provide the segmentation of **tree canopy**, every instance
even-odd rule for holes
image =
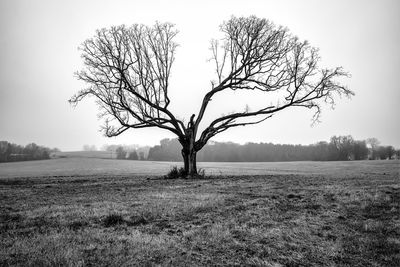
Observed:
[[[318,121],[322,103],[334,104],[337,96],[350,96],[354,93],[338,82],[338,78],[349,76],[341,67],[330,68],[322,68],[318,65],[320,60],[319,51],[308,43],[291,34],[287,28],[279,26],[268,20],[252,17],[233,17],[220,25],[222,37],[211,41],[212,60],[214,64],[215,76],[211,83],[211,87],[202,100],[199,112],[191,116],[187,124],[177,118],[169,109],[170,99],[168,94],[171,69],[174,62],[177,45],[174,40],[177,31],[172,23],[157,23],[152,26],[135,24],[131,26],[122,25],[98,30],[95,36],[85,41],[81,47],[84,69],[77,73],[77,78],[87,83],[88,87],[80,91],[70,99],[70,103],[77,103],[87,96],[94,96],[100,109],[100,116],[104,117],[103,131],[108,136],[116,136],[131,128],[158,127],[174,133],[182,146],[182,153],[186,173],[192,175],[197,173],[196,160],[196,153],[203,148],[210,138],[233,127],[255,124],[263,122],[280,111],[290,107],[306,107],[315,111],[313,119]],[[214,95],[227,90],[238,90],[259,91],[267,95],[278,95],[276,103],[266,102],[262,108],[247,108],[241,112],[233,112],[227,115],[217,116],[200,134],[199,127],[209,103]]]

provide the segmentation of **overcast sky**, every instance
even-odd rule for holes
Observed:
[[[101,123],[97,116],[98,111],[92,99],[85,100],[75,108],[69,106],[68,99],[85,85],[74,78],[74,72],[83,68],[78,47],[84,40],[94,35],[96,29],[114,25],[139,23],[152,24],[156,21],[174,23],[179,31],[176,41],[180,44],[172,71],[171,90],[172,108],[179,118],[189,118],[192,113],[197,113],[203,96],[210,88],[212,65],[206,60],[210,58],[209,43],[210,39],[218,36],[218,26],[232,15],[239,16],[255,15],[262,18],[267,18],[279,25],[287,26],[293,34],[319,48],[323,67],[341,66],[353,76],[344,82],[356,95],[351,99],[338,99],[335,110],[328,107],[323,108],[321,123],[311,127],[312,112],[299,109],[289,109],[258,125],[233,129],[215,137],[215,141],[288,143],[295,144],[310,144],[322,140],[328,141],[332,135],[351,135],[356,139],[377,138],[383,143],[400,148],[400,88],[399,84],[400,66],[400,0],[352,1],[346,0],[316,1],[151,1],[66,1],[0,0],[0,139],[24,145],[31,142],[68,151],[81,149],[84,143],[100,147],[104,144],[129,144],[156,145],[161,138],[173,137],[169,132],[153,129],[130,130],[115,138],[105,138],[99,130]],[[210,109],[208,117],[220,115],[225,110],[219,110],[220,106],[230,109],[243,109],[246,104],[236,95],[229,97],[229,106],[221,96]]]

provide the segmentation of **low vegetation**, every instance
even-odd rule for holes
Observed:
[[[199,170],[197,174],[193,176],[189,177],[188,176],[185,172],[185,170],[183,167],[179,167],[173,166],[170,170],[164,177],[166,179],[176,179],[183,178],[200,179],[207,177],[205,175],[205,170],[201,168]]]
[[[202,179],[166,179],[162,177],[117,175],[104,176],[94,175],[23,178],[0,178],[0,237],[0,266],[53,266],[57,265],[76,266],[148,266],[152,265],[189,266],[222,265],[279,266],[400,266],[400,188],[397,165],[391,165],[392,169],[353,173],[339,167],[335,175],[307,174],[285,174],[242,176],[215,176]]]
[[[172,179],[185,178],[186,174],[185,175],[185,171],[183,167],[179,167],[173,166],[169,172],[163,177],[166,179]]]

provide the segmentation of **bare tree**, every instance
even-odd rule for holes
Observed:
[[[373,137],[371,138],[367,138],[366,142],[370,147],[370,159],[375,159],[377,158],[379,153],[378,152],[379,147],[380,143],[380,142],[377,138]]]
[[[177,135],[182,147],[182,153],[186,175],[197,175],[196,153],[201,150],[210,138],[233,127],[257,124],[269,118],[278,112],[289,107],[304,107],[315,110],[313,120],[317,121],[321,111],[321,103],[335,104],[335,95],[349,96],[354,94],[335,79],[349,75],[340,68],[326,69],[318,67],[320,59],[317,49],[310,46],[306,41],[302,42],[285,28],[277,26],[268,20],[252,16],[243,18],[233,17],[221,25],[223,38],[211,41],[212,60],[215,65],[215,78],[211,83],[211,87],[204,97],[198,115],[193,114],[187,124],[175,117],[168,108],[170,103],[168,95],[170,71],[175,58],[175,52],[177,45],[173,40],[177,33],[172,24],[167,23],[163,24],[157,23],[152,27],[135,24],[129,27],[121,26],[98,30],[94,37],[85,41],[81,47],[85,69],[77,73],[78,79],[85,81],[89,86],[71,98],[70,102],[76,104],[87,96],[95,96],[101,110],[101,114],[105,119],[104,131],[107,136],[116,136],[131,128],[158,127],[172,132]],[[251,110],[247,106],[244,111],[221,116],[212,121],[202,132],[198,133],[200,124],[205,114],[208,105],[213,96],[225,90],[256,90],[269,95],[274,94],[280,97],[276,104],[267,104],[259,109]]]

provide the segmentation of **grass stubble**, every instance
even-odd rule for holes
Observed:
[[[168,180],[155,177],[104,176],[12,178],[0,178],[0,266],[152,266],[156,265],[169,266],[337,266],[400,266],[400,191],[399,176],[394,173],[363,173],[355,176],[289,175],[217,176],[194,180],[174,179]]]

